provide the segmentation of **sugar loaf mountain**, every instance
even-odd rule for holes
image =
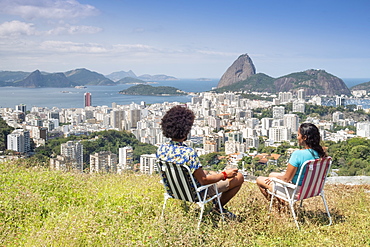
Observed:
[[[330,96],[337,95],[349,95],[352,93],[341,79],[328,73],[324,70],[320,70],[312,69],[301,72],[292,73],[278,78],[273,78],[263,73],[257,73],[254,65],[251,59],[247,54],[243,54],[228,68],[221,78],[216,89],[214,91],[218,92],[233,91],[243,91],[266,92],[272,93],[285,92],[295,92],[300,89],[304,89],[307,95],[326,95]]]

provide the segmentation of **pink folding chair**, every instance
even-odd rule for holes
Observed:
[[[288,202],[295,222],[299,230],[299,227],[296,214],[293,206],[296,201],[301,201],[300,206],[302,206],[303,200],[306,199],[317,196],[321,196],[329,219],[329,225],[333,224],[332,223],[332,219],[330,214],[328,208],[324,193],[324,187],[327,176],[330,169],[331,163],[331,156],[323,158],[312,160],[307,161],[302,165],[297,181],[300,181],[301,176],[304,176],[301,186],[298,186],[294,184],[285,182],[281,180],[276,178],[272,178],[274,185],[274,191],[268,191],[269,194],[271,194],[271,198],[269,210],[271,211],[272,206],[274,197],[276,197]]]

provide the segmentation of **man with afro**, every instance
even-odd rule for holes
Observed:
[[[166,112],[161,121],[161,126],[164,136],[171,139],[168,143],[162,144],[157,151],[157,158],[169,162],[173,162],[177,164],[186,164],[190,169],[199,185],[204,185],[212,183],[216,183],[219,191],[223,192],[220,201],[223,208],[237,193],[240,189],[244,181],[243,174],[239,173],[237,168],[229,169],[219,173],[210,173],[206,172],[202,169],[202,165],[196,152],[193,148],[187,146],[183,141],[186,141],[192,127],[195,117],[194,113],[190,109],[183,105],[176,105]],[[223,209],[226,216],[235,220],[235,215],[227,210]],[[216,206],[212,210],[218,212],[219,210]],[[209,193],[215,193],[213,190]]]

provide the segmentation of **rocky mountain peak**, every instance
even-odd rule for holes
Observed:
[[[217,88],[222,88],[220,87],[228,86],[247,79],[249,77],[256,74],[256,70],[254,65],[251,59],[247,54],[244,54],[240,56],[234,62],[226,71],[221,78],[218,84]]]

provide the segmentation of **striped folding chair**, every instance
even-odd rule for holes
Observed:
[[[184,165],[180,165],[175,163],[157,160],[157,164],[162,177],[162,182],[164,185],[165,190],[164,197],[164,202],[162,211],[161,218],[163,218],[164,212],[168,198],[178,199],[187,202],[192,202],[197,204],[201,209],[198,225],[198,230],[203,216],[205,206],[208,202],[212,202],[212,200],[216,199],[223,219],[222,208],[220,201],[220,197],[223,192],[219,192],[215,183],[202,186],[198,186],[188,166]],[[216,193],[212,196],[208,196],[208,191],[210,187],[213,187]]]
[[[327,157],[318,159],[306,161],[302,166],[297,181],[300,181],[301,176],[304,176],[301,186],[298,186],[291,183],[287,183],[281,180],[276,178],[272,178],[274,191],[267,191],[271,195],[270,208],[269,206],[270,212],[272,207],[274,196],[288,202],[295,222],[299,230],[297,218],[293,206],[296,201],[301,201],[300,206],[302,206],[303,200],[306,199],[317,196],[321,196],[329,219],[329,225],[333,224],[332,223],[332,219],[330,214],[328,208],[323,189],[325,184],[326,178],[330,169],[331,163],[331,157]]]

